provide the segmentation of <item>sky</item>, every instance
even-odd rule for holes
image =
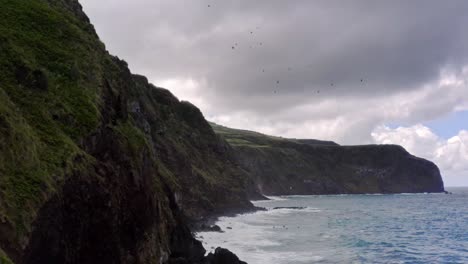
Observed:
[[[446,186],[468,186],[468,29],[468,0],[413,0],[374,1],[360,0],[341,1],[327,0],[221,0],[80,0],[109,52],[128,62],[132,72],[145,75],[155,85],[169,89],[180,99],[190,101],[199,107],[208,120],[231,127],[253,130],[277,136],[331,140],[344,145],[367,144],[400,144],[413,154],[433,161],[440,167]]]

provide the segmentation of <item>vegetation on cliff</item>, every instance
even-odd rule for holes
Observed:
[[[185,263],[208,263],[222,257],[235,258],[222,249],[219,256],[204,257],[205,249],[193,237],[187,223],[216,215],[254,209],[248,198],[259,197],[258,190],[269,194],[397,191],[416,184],[414,191],[436,191],[442,188],[437,168],[430,163],[416,158],[397,147],[340,147],[332,142],[286,139],[215,126],[216,134],[197,108],[188,102],[181,102],[168,91],[150,84],[145,77],[132,74],[125,62],[108,54],[77,0],[0,0],[0,263]],[[427,185],[416,185],[422,179]]]
[[[238,162],[251,176],[257,188],[265,195],[305,194],[379,193],[444,192],[444,187],[439,170],[436,165],[429,161],[415,157],[399,146],[390,145],[340,146],[333,142],[314,140],[302,140],[274,137],[254,132],[229,128],[211,123],[213,130],[228,141],[233,148]]]
[[[94,76],[93,72],[99,72],[97,60],[101,59],[103,46],[91,32],[92,27],[63,9],[51,8],[52,3],[44,1],[24,1],[2,0],[0,12],[0,77],[0,183],[2,189],[0,196],[0,220],[8,241],[1,241],[7,244],[24,247],[34,219],[42,203],[47,200],[50,193],[55,192],[68,173],[82,169],[84,163],[90,163],[92,159],[79,148],[77,143],[80,138],[89,134],[98,126],[99,113],[98,80],[99,76]],[[82,162],[75,162],[79,156]]]
[[[281,137],[277,137],[263,134],[258,132],[238,129],[229,128],[224,126],[219,125],[215,123],[210,122],[210,124],[213,128],[215,132],[226,140],[231,146],[236,147],[241,147],[243,146],[255,148],[265,148],[279,146],[290,143],[298,143],[311,145],[334,146],[339,146],[335,142],[329,141],[325,141],[310,139],[306,140],[302,139],[290,139]]]
[[[150,85],[144,77],[132,75],[125,62],[108,54],[76,0],[39,0],[29,1],[1,0],[0,18],[0,258],[3,264],[11,259],[16,263],[157,263],[183,259],[193,262],[202,261],[204,250],[200,243],[193,238],[187,226],[187,219],[194,220],[228,211],[236,212],[253,208],[246,195],[247,174],[235,166],[224,141],[215,134],[198,109],[189,103],[179,101],[169,91]]]

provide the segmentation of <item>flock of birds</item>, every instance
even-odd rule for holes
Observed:
[[[275,95],[276,94],[280,87],[279,86],[280,82],[278,79],[276,82],[276,89],[272,91]],[[238,47],[238,43],[236,42],[231,48],[232,50],[236,50],[236,47]],[[330,85],[331,87],[335,87],[335,83],[331,81]],[[258,42],[256,43],[260,46],[263,46],[263,42]],[[364,83],[364,79],[360,79],[360,83],[362,84]],[[293,70],[292,69],[290,66],[286,69],[289,71]],[[257,26],[255,30],[259,30],[261,28]],[[250,34],[253,35],[254,33],[254,31],[250,31]],[[212,4],[208,4],[207,7],[210,8]],[[320,90],[317,90],[316,93],[319,94],[320,94]],[[250,50],[252,48],[254,47],[251,45],[249,45]],[[262,69],[262,73],[265,73],[265,69]]]

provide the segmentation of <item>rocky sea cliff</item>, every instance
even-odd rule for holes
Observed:
[[[444,192],[444,187],[439,170],[434,163],[411,155],[401,146],[387,145],[341,146],[333,142],[326,141],[289,139],[269,136],[255,132],[228,128],[214,124],[212,125],[215,131],[230,143],[237,161],[243,169],[245,169],[253,180],[260,192],[266,195],[303,195],[326,194],[399,193]]]
[[[188,102],[180,101],[167,90],[154,86],[144,77],[131,73],[126,62],[109,54],[77,0],[1,0],[0,18],[0,263],[203,263],[241,263],[231,252],[221,249],[205,257],[205,248],[193,237],[189,225],[216,216],[256,210],[249,200],[263,198],[262,194],[364,192],[443,192],[443,184],[437,167],[433,164],[410,155],[400,147],[368,146],[353,148],[326,145],[319,147],[311,141],[280,143],[281,147],[270,149],[245,147],[214,131],[197,107]]]

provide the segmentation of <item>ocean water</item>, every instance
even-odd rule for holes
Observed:
[[[257,206],[265,207],[270,210],[232,217],[222,217],[217,224],[226,232],[222,233],[204,232],[196,234],[203,242],[206,249],[210,251],[219,246],[230,249],[243,260],[251,264],[348,263],[468,263],[468,188],[449,189],[453,194],[352,195],[316,196],[292,196],[272,197],[272,200],[255,202]],[[306,207],[302,209],[271,209],[275,207],[294,207]]]

